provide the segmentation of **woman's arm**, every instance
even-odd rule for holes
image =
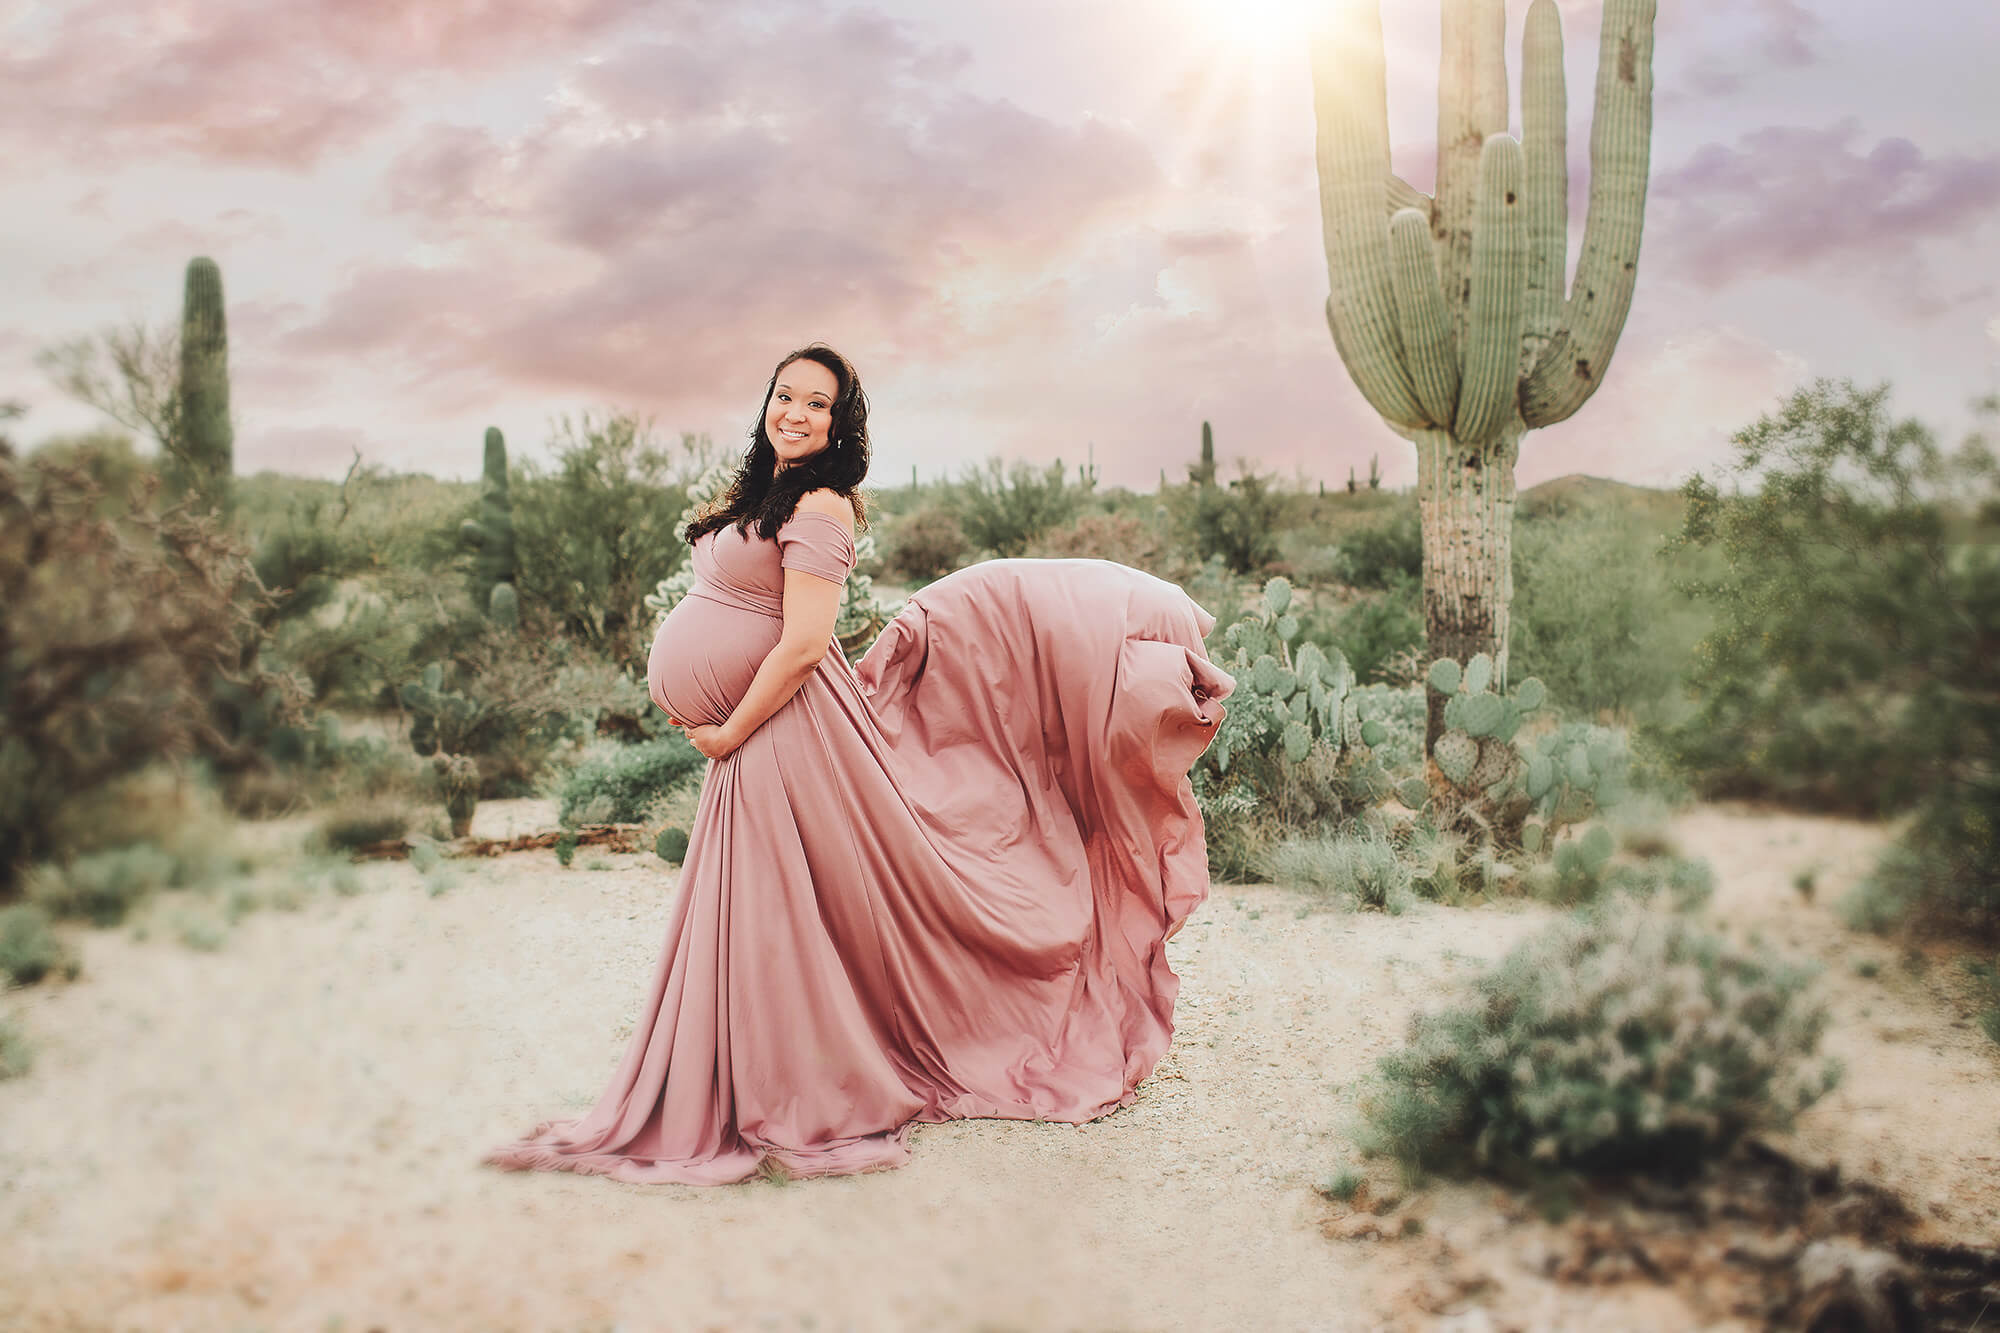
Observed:
[[[844,585],[798,569],[784,570],[783,613],[784,627],[779,641],[763,660],[741,700],[719,730],[728,749],[734,750],[799,690],[832,648],[831,641],[838,616]]]
[[[845,584],[800,569],[785,568],[782,598],[783,627],[779,641],[765,658],[728,720],[717,729],[724,754],[742,743],[791,698],[817,668],[831,647]],[[850,501],[835,491],[819,488],[800,497],[797,507],[838,518],[853,532],[855,512]]]

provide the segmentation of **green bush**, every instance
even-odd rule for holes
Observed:
[[[549,446],[554,466],[546,471],[531,460],[514,466],[510,491],[515,537],[516,585],[523,616],[547,616],[571,642],[634,670],[643,670],[650,617],[644,597],[681,566],[690,551],[677,530],[688,488],[720,455],[708,437],[683,434],[677,449],[662,444],[645,421],[623,413],[600,419],[586,413],[579,421],[560,420]],[[478,501],[468,493],[463,519],[474,518]]]
[[[704,767],[706,759],[680,732],[659,740],[600,751],[589,756],[565,777],[557,792],[560,821],[566,829],[590,823],[630,823],[643,821],[650,806],[669,792],[675,784]]]
[[[32,985],[53,973],[72,979],[80,969],[77,960],[53,930],[48,912],[38,904],[22,903],[0,908],[0,973],[13,985]]]
[[[1782,1127],[1837,1083],[1839,1066],[1815,1054],[1829,1015],[1806,991],[1814,972],[1702,931],[1685,919],[1614,897],[1604,908],[1558,922],[1522,943],[1476,981],[1468,1002],[1415,1017],[1407,1046],[1380,1060],[1356,1133],[1364,1152],[1394,1157],[1408,1172],[1485,1170],[1507,1175],[1640,1169],[1681,1172],[1727,1150],[1745,1131]]]
[[[945,502],[972,548],[988,550],[1001,557],[1019,556],[1030,542],[1048,530],[1070,522],[1091,500],[1091,488],[1066,481],[1066,470],[1060,459],[1042,468],[1020,459],[1008,465],[996,457],[968,470],[950,488]]]
[[[110,495],[89,466],[34,456],[22,460],[0,435],[0,640],[7,648],[0,656],[0,897],[10,896],[25,867],[71,851],[56,841],[67,808],[168,759],[200,753],[216,760],[230,750],[228,723],[210,708],[218,682],[253,693],[257,678],[246,667],[259,633],[249,609],[259,604],[252,566],[233,536],[206,518],[153,513],[143,488]]]
[[[1419,581],[1399,571],[1392,571],[1382,591],[1361,598],[1340,614],[1332,634],[1360,679],[1373,680],[1385,673],[1398,658],[1426,645],[1426,634]]]
[[[100,927],[117,926],[140,900],[159,889],[186,886],[208,868],[191,866],[162,847],[141,844],[78,856],[66,865],[46,864],[32,869],[27,881],[27,897],[58,918],[83,918]]]
[[[1422,536],[1420,514],[1414,506],[1399,509],[1389,520],[1356,529],[1345,536],[1340,543],[1342,555],[1340,574],[1343,581],[1355,587],[1385,589],[1393,588],[1399,579],[1421,581],[1423,570]]]
[[[1599,512],[1517,522],[1514,538],[1515,594],[1511,607],[1509,680],[1538,677],[1562,707],[1578,709],[1587,721],[1604,710],[1654,721],[1673,694],[1710,619],[1673,587],[1654,532],[1627,512]]]
[[[968,552],[968,539],[955,513],[941,505],[931,503],[897,519],[888,546],[886,568],[900,579],[921,583],[931,581],[959,568]]]
[[[1991,626],[2000,622],[2000,558],[1990,517],[1997,471],[1990,442],[1977,434],[1948,456],[1921,422],[1889,420],[1886,385],[1869,391],[1821,380],[1737,435],[1737,471],[1760,481],[1754,494],[1725,496],[1698,474],[1682,488],[1688,511],[1676,545],[1723,567],[1681,586],[1716,609],[1717,627],[1701,644],[1687,682],[1696,710],[1663,730],[1662,744],[1705,796],[1756,796],[1880,817],[1915,809],[1899,849],[1877,866],[1877,902],[1980,931],[2000,931],[2000,783],[1992,764],[2000,749],[2000,658],[1992,650]],[[2000,417],[2000,398],[1980,404],[1987,418]]]

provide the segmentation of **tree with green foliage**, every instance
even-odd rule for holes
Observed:
[[[1676,555],[1709,554],[1678,586],[1713,610],[1716,620],[1684,678],[1694,711],[1659,732],[1663,747],[1706,796],[1755,796],[1879,817],[1915,810],[1914,822],[1876,872],[1880,891],[1918,913],[2000,930],[2000,529],[1988,509],[2000,495],[1990,432],[2000,404],[1981,404],[1986,426],[1948,455],[1922,422],[1889,418],[1886,384],[1870,390],[1820,379],[1737,435],[1734,471],[1757,489],[1725,495],[1699,472],[1684,483],[1685,525],[1669,546]]]
[[[601,417],[586,413],[578,420],[560,419],[550,446],[554,466],[546,470],[530,462],[519,465],[510,492],[518,603],[550,617],[572,641],[620,664],[640,669],[645,661],[642,629],[653,624],[643,599],[687,560],[688,548],[675,527],[689,487],[718,457],[709,437],[684,433],[676,450],[660,442],[649,423],[627,412]]]
[[[64,807],[163,759],[229,751],[206,703],[213,681],[254,688],[242,671],[243,643],[256,637],[255,610],[262,595],[245,548],[210,518],[177,509],[157,515],[148,487],[108,495],[84,460],[17,459],[10,441],[0,436],[0,899],[9,895],[26,863],[63,852],[53,841]]]
[[[1042,468],[1018,458],[1010,465],[997,458],[988,458],[984,464],[966,469],[951,491],[951,507],[968,542],[1004,557],[1018,556],[1032,539],[1073,519],[1089,500],[1089,488],[1068,482],[1066,469],[1059,459]]]

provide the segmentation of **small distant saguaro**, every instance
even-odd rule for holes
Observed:
[[[497,624],[509,629],[519,627],[519,606],[516,585],[516,550],[506,449],[502,432],[495,426],[485,431],[480,517],[461,526],[461,542],[475,553],[471,589],[474,602]]]
[[[186,266],[180,338],[180,362],[177,392],[179,456],[170,455],[162,469],[172,493],[194,495],[226,510],[230,506],[233,469],[233,428],[230,403],[227,330],[220,267],[209,257],[195,257]]]

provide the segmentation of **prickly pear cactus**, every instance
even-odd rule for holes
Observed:
[[[1343,654],[1303,639],[1291,584],[1281,576],[1267,581],[1255,608],[1222,630],[1210,656],[1239,682],[1217,736],[1199,760],[1195,774],[1197,795],[1208,794],[1206,809],[1217,809],[1224,790],[1236,791],[1244,805],[1253,807],[1277,789],[1313,789],[1319,810],[1377,801],[1388,795],[1392,779],[1373,751],[1389,734],[1370,711],[1378,707],[1373,696],[1357,693],[1354,672]],[[1310,810],[1293,810],[1293,814],[1310,818]]]
[[[1540,680],[1530,677],[1508,693],[1493,692],[1494,662],[1488,655],[1481,652],[1462,666],[1450,657],[1434,660],[1426,676],[1429,689],[1446,696],[1442,719],[1445,727],[1432,752],[1440,771],[1460,800],[1471,800],[1482,794],[1490,802],[1497,802],[1529,761],[1513,746],[1513,738],[1527,715],[1541,706],[1546,692]]]
[[[1524,847],[1530,826],[1539,829],[1535,836],[1542,843],[1553,843],[1562,828],[1584,822],[1622,799],[1629,787],[1630,753],[1622,731],[1571,721],[1539,737],[1532,747],[1523,750],[1523,764],[1509,776],[1502,797],[1526,805],[1527,820],[1522,827]]]

